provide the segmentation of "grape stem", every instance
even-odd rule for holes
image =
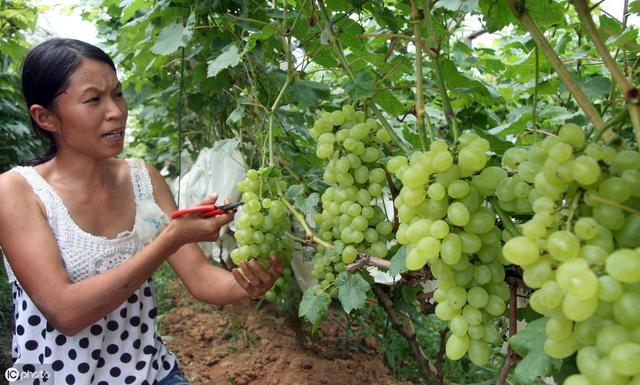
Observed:
[[[422,49],[423,43],[421,35],[422,24],[419,12],[414,0],[410,0],[411,14],[411,22],[414,26],[415,65],[416,69],[416,103],[415,107],[416,123],[416,130],[419,136],[421,145],[423,151],[427,151],[427,140],[425,126],[424,89],[422,54]],[[433,141],[433,132],[428,132],[428,139]]]
[[[395,184],[389,172],[385,169],[385,173],[386,177],[390,190],[392,198],[394,202],[399,193],[399,189]],[[392,232],[395,234],[399,226],[398,210],[394,203],[393,207],[394,213],[393,217]]]
[[[314,242],[328,249],[333,249],[333,245],[323,240],[315,234],[311,228],[310,228],[302,214],[295,209],[288,201],[284,196],[280,196],[282,201],[289,210],[293,216],[296,221],[302,226],[308,238]]]
[[[522,0],[507,0],[513,13],[530,33],[537,46],[547,58],[549,62],[562,81],[573,96],[576,102],[584,112],[592,123],[593,127],[598,130],[605,124],[601,116],[584,92],[573,78],[558,56],[553,48],[527,10]],[[603,134],[604,141],[608,142],[612,139],[614,135],[610,130]]]
[[[619,86],[626,101],[629,114],[634,130],[636,139],[636,143],[640,144],[640,94],[637,88],[633,86],[618,65],[600,36],[591,16],[591,11],[586,0],[573,0],[574,7],[586,31],[612,76],[614,80]]]
[[[570,206],[569,213],[567,217],[566,224],[567,231],[571,231],[572,224],[572,220],[576,209],[577,209],[579,203],[582,196],[582,190],[578,190],[575,194],[573,198]]]
[[[495,197],[488,197],[487,199],[490,203],[493,210],[498,216],[501,222],[504,227],[512,236],[516,237],[521,235],[521,234],[511,219],[511,218],[500,206]]]
[[[619,113],[608,121],[607,121],[605,125],[595,132],[590,139],[591,142],[596,142],[601,136],[603,132],[614,126],[623,122],[628,118],[629,114],[629,109],[622,109]]]
[[[443,381],[444,373],[444,359],[446,351],[446,336],[449,331],[449,327],[447,326],[442,329],[439,332],[440,339],[439,348],[436,358],[436,363],[435,365],[438,378],[441,383]]]
[[[356,272],[364,266],[372,266],[383,269],[389,270],[391,266],[391,261],[382,259],[371,255],[367,253],[359,253],[358,260],[353,263],[346,266],[345,269],[351,273]]]
[[[411,352],[418,364],[421,375],[426,384],[439,384],[456,385],[446,380],[442,381],[438,380],[437,376],[434,372],[436,371],[432,364],[428,360],[421,348],[417,340],[415,330],[414,332],[411,320],[408,316],[405,324],[401,321],[395,308],[393,301],[383,286],[375,283],[372,287],[374,293],[387,314],[395,330],[405,338],[409,346]]]
[[[509,326],[508,335],[509,339],[517,333],[517,287],[516,282],[510,281],[509,316]],[[504,385],[510,370],[517,362],[517,357],[510,344],[508,345],[506,358],[504,364],[501,369],[495,385]]]
[[[454,141],[456,141],[459,135],[459,130],[456,115],[451,103],[447,90],[440,58],[439,47],[432,47],[428,46],[427,51],[431,57],[436,78],[436,83],[442,99],[445,116],[453,135]],[[433,0],[425,0],[423,6],[423,10],[426,27],[429,38],[432,38],[436,36],[431,13]],[[416,47],[416,54],[418,52]]]
[[[619,203],[605,198],[603,198],[594,194],[589,194],[589,199],[603,203],[609,205],[620,208],[621,209],[636,215],[640,216],[640,210],[635,209],[633,208]]]

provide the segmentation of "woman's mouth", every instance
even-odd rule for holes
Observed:
[[[108,139],[112,140],[116,139],[115,140],[123,139],[124,137],[124,130],[115,130],[113,131],[112,131],[102,135],[102,137]]]

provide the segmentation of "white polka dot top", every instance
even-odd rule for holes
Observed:
[[[9,279],[13,284],[13,298],[15,322],[12,345],[12,359],[16,367],[31,368],[46,364],[53,370],[52,377],[34,380],[34,384],[95,384],[99,385],[120,384],[153,384],[165,377],[176,363],[176,358],[167,348],[155,330],[156,320],[156,304],[150,278],[121,305],[105,317],[71,337],[64,335],[52,327],[19,284],[5,259],[5,264]],[[80,229],[70,216],[61,199],[49,184],[31,167],[17,167],[13,169],[25,178],[44,205],[48,221],[58,242],[65,269],[72,281],[76,282],[105,271],[119,264],[134,254],[155,237],[169,220],[154,201],[151,180],[143,160],[128,159],[136,201],[136,217],[133,230],[121,233],[114,239],[92,235]]]

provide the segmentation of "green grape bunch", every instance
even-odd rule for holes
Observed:
[[[310,135],[317,140],[316,156],[328,161],[322,178],[329,186],[321,196],[322,211],[314,216],[318,234],[322,240],[332,244],[332,249],[319,246],[314,261],[313,276],[320,281],[316,291],[325,290],[334,282],[336,275],[345,270],[345,266],[355,261],[361,252],[380,258],[386,258],[388,250],[387,243],[391,238],[392,227],[382,207],[383,189],[386,184],[386,173],[380,162],[383,155],[382,147],[391,141],[389,133],[384,128],[379,128],[374,120],[366,118],[364,112],[355,110],[351,105],[344,105],[341,110],[321,113],[310,130]]]
[[[475,134],[467,132],[460,136],[458,150],[453,152],[446,142],[438,140],[431,143],[429,151],[415,151],[409,157],[397,156],[389,160],[387,167],[402,183],[402,187],[394,202],[400,223],[396,236],[398,243],[407,246],[406,267],[410,270],[419,270],[428,264],[438,284],[433,296],[437,304],[434,312],[438,318],[448,322],[451,333],[446,342],[446,356],[452,360],[458,360],[468,354],[469,359],[478,366],[485,365],[490,357],[490,344],[500,342],[500,335],[496,325],[496,319],[504,314],[510,293],[506,283],[504,265],[508,263],[501,255],[502,232],[496,225],[496,216],[486,203],[486,197],[495,195],[497,186],[508,174],[503,168],[487,165],[488,160],[489,142]]]
[[[521,225],[523,235],[508,240],[503,247],[504,258],[523,268],[523,281],[536,291],[530,297],[530,308],[547,317],[545,350],[551,357],[564,358],[577,352],[577,365],[580,373],[567,378],[565,385],[595,385],[599,384],[622,385],[640,383],[640,367],[637,360],[640,354],[640,152],[629,150],[622,150],[598,143],[587,143],[582,129],[574,124],[566,124],[560,128],[557,136],[550,136],[528,149],[517,169],[521,179],[533,184],[538,197],[532,203],[533,217]]]
[[[272,302],[279,298],[287,298],[292,280],[292,272],[290,266],[293,244],[292,239],[284,235],[290,231],[292,224],[287,214],[285,205],[280,199],[280,193],[286,190],[287,184],[275,171],[273,167],[247,170],[245,179],[237,184],[237,188],[242,194],[242,200],[245,204],[240,211],[235,223],[236,228],[235,237],[239,246],[230,253],[231,260],[237,265],[254,258],[266,268],[270,255],[277,255],[282,259],[286,266],[281,277],[277,279],[274,285],[265,295],[265,299]]]

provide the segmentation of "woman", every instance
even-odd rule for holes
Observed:
[[[136,159],[120,160],[113,158],[122,151],[128,111],[112,60],[100,49],[84,42],[68,39],[51,39],[37,46],[25,58],[22,74],[22,86],[33,127],[51,144],[48,153],[31,167],[18,167],[0,176],[0,244],[8,262],[7,271],[12,284],[16,326],[14,330],[12,357],[16,365],[51,364],[55,384],[187,384],[174,356],[155,332],[156,307],[150,277],[163,261],[168,261],[194,297],[208,304],[222,305],[260,296],[270,288],[284,267],[277,257],[271,257],[271,266],[267,271],[254,261],[230,272],[211,265],[195,242],[217,240],[221,227],[233,219],[232,213],[206,219],[194,215],[169,221],[167,214],[177,209],[170,190],[157,170]],[[199,204],[209,204],[217,201],[214,193]]]

